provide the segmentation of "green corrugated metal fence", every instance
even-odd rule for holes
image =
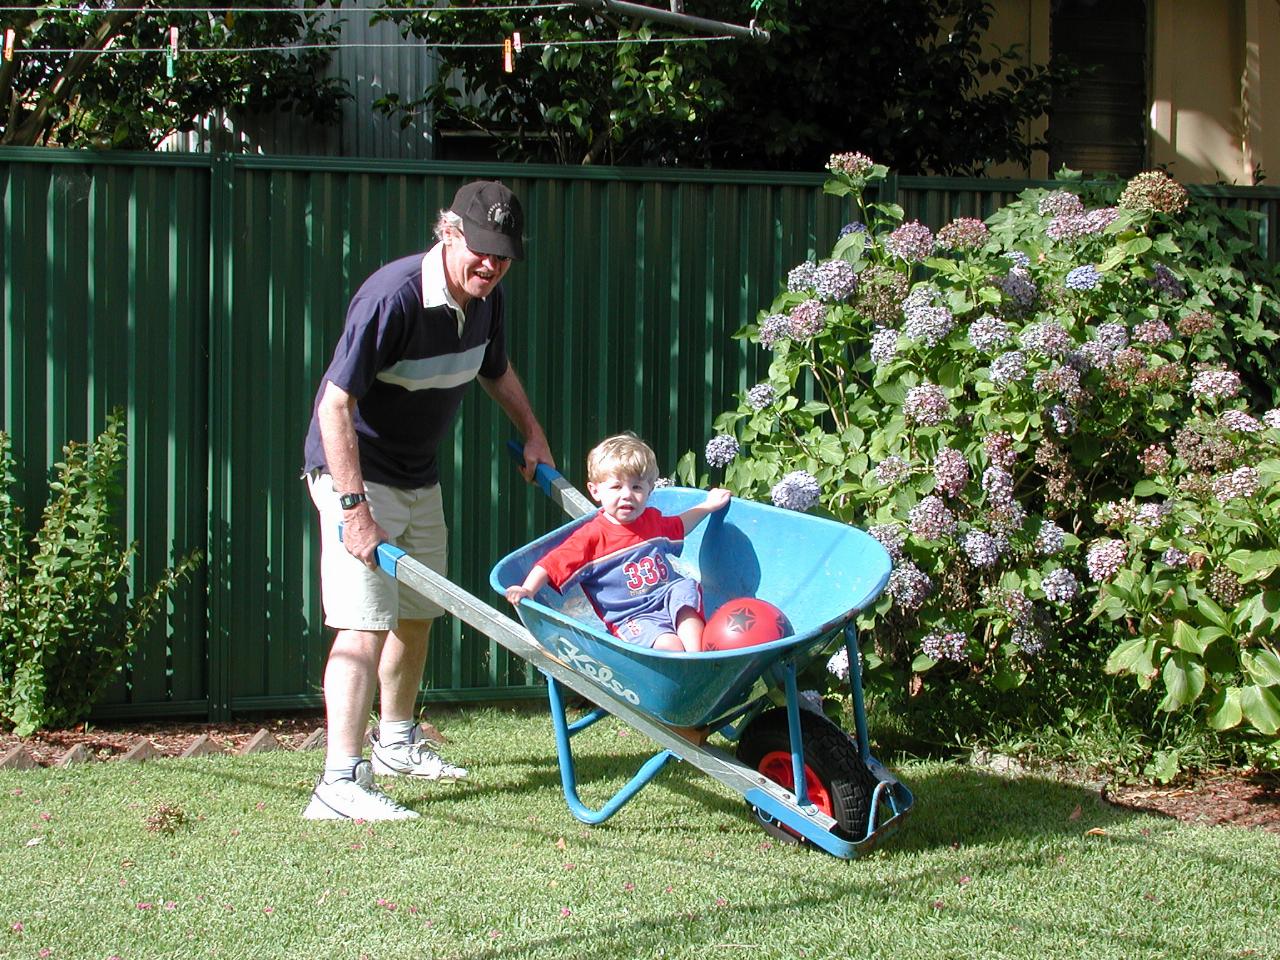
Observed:
[[[208,561],[194,583],[183,587],[98,711],[104,716],[227,715],[317,705],[328,638],[319,609],[317,523],[298,470],[311,403],[354,289],[380,263],[427,247],[435,214],[467,178],[500,177],[525,203],[529,257],[507,276],[511,352],[566,474],[579,485],[585,450],[609,431],[632,428],[651,441],[668,471],[685,450],[702,448],[715,415],[762,375],[767,358],[730,335],[769,304],[787,270],[810,255],[826,252],[849,214],[846,203],[821,193],[823,176],[277,159],[243,156],[128,155],[0,149],[0,291],[5,321],[0,350],[0,425],[14,440],[28,512],[41,507],[46,471],[65,441],[95,436],[110,408],[125,408],[129,435],[125,532],[140,543],[138,586],[193,547],[204,550]],[[502,604],[487,587],[488,569],[501,555],[561,522],[547,501],[522,483],[502,451],[511,429],[481,391],[471,391],[442,468],[452,544],[451,577],[478,596]],[[430,696],[457,700],[527,696],[539,689],[537,677],[486,638],[449,620],[436,634],[429,666]],[[1028,184],[900,177],[885,188],[913,216],[937,227],[956,215],[986,216]],[[1226,192],[1220,202],[1263,207],[1275,223],[1280,191]],[[1270,250],[1275,231],[1259,239]]]

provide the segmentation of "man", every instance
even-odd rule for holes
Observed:
[[[447,572],[447,534],[438,482],[437,448],[447,438],[467,384],[475,377],[523,435],[526,479],[540,461],[554,466],[547,440],[506,353],[503,275],[523,255],[521,206],[513,193],[498,181],[477,181],[463,185],[435,225],[438,243],[429,250],[385,265],[367,279],[351,301],[342,335],[317,393],[305,449],[305,471],[322,527],[322,594],[327,624],[337,630],[324,675],[327,733],[325,769],[303,814],[310,819],[406,819],[418,816],[374,787],[374,774],[444,780],[464,779],[467,771],[442,759],[423,742],[413,716],[426,658],[431,620],[444,611],[377,569],[376,547],[389,540],[439,573]],[[362,758],[365,726],[377,684],[380,694],[380,720],[372,745],[372,762]]]

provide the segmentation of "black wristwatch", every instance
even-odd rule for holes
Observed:
[[[366,502],[368,498],[366,494],[362,492],[346,493],[340,494],[339,499],[340,506],[344,510],[349,510],[354,508],[361,503]]]

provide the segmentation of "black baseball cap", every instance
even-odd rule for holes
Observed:
[[[478,180],[464,185],[457,191],[449,210],[460,217],[468,248],[475,252],[519,260],[524,258],[522,238],[523,214],[519,200],[505,185],[497,181]]]

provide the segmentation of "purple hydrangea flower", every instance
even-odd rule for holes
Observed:
[[[1129,344],[1129,334],[1128,329],[1123,323],[1108,323],[1099,325],[1095,333],[1095,340],[1103,344],[1112,350],[1118,350],[1126,348]]]
[[[842,259],[826,260],[818,266],[814,272],[812,285],[821,300],[831,302],[839,302],[851,298],[856,292],[857,278],[852,265]]]
[[[1075,416],[1069,408],[1062,404],[1053,404],[1047,408],[1046,413],[1053,429],[1059,436],[1066,437],[1074,433],[1078,426]]]
[[[813,475],[802,469],[785,474],[771,489],[771,501],[775,506],[800,512],[806,511],[817,502],[820,490],[817,480]]]
[[[1002,467],[992,465],[984,471],[982,479],[982,486],[988,497],[994,504],[1003,505],[1013,502],[1014,479],[1011,473]]]
[[[1008,274],[997,281],[1003,293],[1009,300],[1015,310],[1027,310],[1034,302],[1037,294],[1037,288],[1035,282],[1027,268],[1015,266],[1011,268]]]
[[[1133,331],[1134,341],[1150,345],[1158,345],[1170,342],[1172,338],[1172,332],[1168,324],[1160,320],[1151,320],[1138,324]]]
[[[1176,548],[1171,546],[1164,551],[1161,558],[1162,562],[1171,567],[1181,567],[1187,565],[1189,558],[1187,554]]]
[[[818,335],[826,328],[826,308],[821,301],[809,298],[791,309],[790,316],[790,333],[793,338],[799,340],[809,339]]]
[[[1102,275],[1092,263],[1075,267],[1069,271],[1064,280],[1064,286],[1069,289],[1082,292],[1096,289],[1102,283]]]
[[[767,383],[760,383],[749,389],[747,393],[747,402],[753,409],[762,410],[773,404],[776,398],[776,392],[773,386]]]
[[[790,337],[790,318],[784,314],[770,314],[762,320],[759,330],[759,340],[762,345],[769,348]]]
[[[944,494],[954,498],[962,492],[970,479],[970,469],[963,453],[953,448],[944,447],[937,452],[934,461],[934,475],[936,487]]]
[[[881,328],[872,335],[870,351],[871,359],[878,365],[885,365],[896,359],[899,336],[898,330],[891,328]]]
[[[902,457],[895,455],[889,455],[876,466],[874,473],[876,479],[880,484],[891,486],[897,483],[909,474],[910,470],[909,465]]]
[[[1235,498],[1247,499],[1255,495],[1260,487],[1260,480],[1258,472],[1253,466],[1241,466],[1230,472],[1213,478],[1211,485],[1215,497],[1224,503]]]
[[[1055,190],[1042,197],[1037,203],[1037,212],[1042,216],[1056,217],[1082,215],[1085,209],[1083,203],[1078,195],[1064,190]]]
[[[912,562],[906,561],[895,565],[886,585],[886,589],[897,605],[908,611],[914,611],[920,608],[933,590],[933,584],[929,577]]]
[[[954,532],[956,527],[956,517],[941,498],[935,495],[929,495],[922,498],[910,511],[908,517],[910,530],[916,536],[924,540],[935,541]]]
[[[988,241],[990,234],[988,227],[982,220],[969,217],[959,217],[941,228],[937,235],[937,245],[943,249],[961,251],[981,249]]]
[[[1074,342],[1070,334],[1058,321],[1047,320],[1029,325],[1020,334],[1020,341],[1026,349],[1053,358],[1061,358],[1074,347]]]
[[[817,265],[814,261],[807,261],[796,266],[788,273],[787,288],[790,292],[802,292],[812,289]]]
[[[827,662],[827,670],[838,679],[843,681],[848,680],[850,667],[848,651],[848,646],[843,646],[831,656]]]
[[[1262,419],[1264,424],[1270,429],[1280,429],[1280,408],[1273,408],[1264,413]]]
[[[983,439],[984,450],[992,466],[1008,470],[1012,468],[1016,461],[1016,453],[1013,434],[1003,431],[986,434]]]
[[[1186,288],[1182,281],[1164,263],[1155,263],[1153,269],[1153,275],[1147,282],[1155,293],[1164,295],[1176,300],[1186,299]]]
[[[1008,325],[1003,321],[989,314],[983,314],[970,325],[968,333],[968,339],[975,349],[985,353],[993,352],[1007,346],[1012,340],[1012,334]]]
[[[1052,602],[1067,603],[1074,599],[1079,594],[1080,585],[1076,577],[1068,569],[1060,568],[1047,573],[1042,579],[1041,586],[1046,598]]]
[[[862,178],[869,175],[874,165],[874,161],[864,153],[856,152],[833,153],[830,158],[826,167],[830,172],[856,178]]]
[[[1026,356],[1022,351],[1014,350],[1003,353],[990,364],[990,372],[991,380],[995,383],[1001,385],[1017,382],[1026,376]]]
[[[1119,540],[1102,538],[1095,541],[1087,552],[1086,563],[1090,577],[1096,582],[1102,582],[1114,576],[1126,562],[1127,552],[1125,543]]]
[[[911,221],[901,225],[884,238],[883,244],[886,250],[893,256],[908,262],[920,262],[932,255],[934,247],[934,237],[929,228],[918,221]]]
[[[1012,263],[1016,267],[1029,268],[1031,264],[1031,258],[1027,253],[1020,251],[1014,250],[1005,252],[1004,257]]]
[[[903,409],[907,420],[921,426],[937,426],[945,420],[950,411],[950,405],[946,395],[941,387],[928,383],[924,383],[909,390],[904,401]]]
[[[1045,650],[1045,637],[1042,631],[1032,626],[1020,625],[1011,632],[1011,640],[1024,656],[1031,657],[1039,656]]]
[[[1237,395],[1243,386],[1239,374],[1225,369],[1205,369],[1194,374],[1190,387],[1191,391],[1195,396],[1207,399],[1229,398]]]
[[[859,221],[852,221],[843,226],[838,234],[838,238],[843,238],[854,233],[861,233],[866,234],[867,228],[865,224]]]
[[[927,346],[935,346],[947,337],[954,328],[955,322],[952,313],[944,306],[938,305],[939,291],[930,284],[919,284],[904,301],[902,307],[905,318],[903,333],[912,339],[923,343]]]
[[[965,633],[944,628],[942,630],[930,633],[921,640],[921,651],[927,656],[936,661],[949,660],[957,662],[966,662],[969,658],[967,651],[967,645],[968,639]]]
[[[985,532],[977,530],[971,530],[966,533],[963,543],[963,548],[969,560],[975,567],[984,568],[993,566],[998,560],[1001,552],[999,543],[996,538]]]
[[[1034,545],[1038,553],[1044,556],[1053,556],[1062,550],[1065,543],[1065,531],[1055,523],[1049,520],[1043,520]]]
[[[707,443],[704,453],[706,462],[713,467],[725,467],[735,459],[739,452],[739,443],[735,437],[721,434],[714,437]]]
[[[1260,432],[1263,428],[1263,424],[1243,410],[1232,409],[1223,412],[1218,419],[1219,424],[1226,430],[1248,433]]]

